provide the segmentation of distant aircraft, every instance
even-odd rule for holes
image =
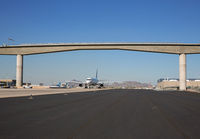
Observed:
[[[87,78],[85,82],[81,83],[79,83],[79,85],[80,87],[91,88],[91,86],[98,86],[96,87],[101,88],[105,85],[103,83],[99,82],[98,77],[98,70],[96,70],[96,77],[94,78]]]
[[[61,84],[61,82],[60,81],[57,85],[53,85],[49,87],[51,88],[66,88],[66,84]]]

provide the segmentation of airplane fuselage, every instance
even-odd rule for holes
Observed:
[[[86,84],[91,85],[97,85],[98,83],[99,82],[97,78],[87,78],[86,80]]]

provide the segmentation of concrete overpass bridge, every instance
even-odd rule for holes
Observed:
[[[200,54],[200,44],[182,43],[61,43],[57,44],[30,44],[14,45],[10,46],[0,47],[0,55],[17,55],[16,78],[16,85],[17,87],[21,87],[23,82],[23,55],[29,55],[47,53],[61,52],[65,51],[86,50],[119,50],[138,51],[149,52],[162,53],[175,54],[179,55],[179,86],[180,90],[186,90],[186,55],[189,54]]]

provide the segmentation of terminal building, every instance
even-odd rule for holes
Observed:
[[[157,81],[157,89],[167,90],[168,89],[172,89],[179,90],[179,79],[173,78],[162,78],[158,80]],[[186,85],[187,89],[194,88],[200,88],[200,79],[187,79],[186,81]]]
[[[0,79],[0,88],[9,88],[17,86],[16,85],[16,80],[10,79]]]

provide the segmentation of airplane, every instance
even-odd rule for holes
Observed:
[[[96,77],[94,78],[87,78],[85,82],[86,83],[81,83],[80,82],[79,87],[83,87],[84,86],[86,88],[91,88],[91,86],[98,86],[96,87],[100,88],[104,87],[104,84],[100,82],[99,83],[98,76],[98,70],[96,70]]]

